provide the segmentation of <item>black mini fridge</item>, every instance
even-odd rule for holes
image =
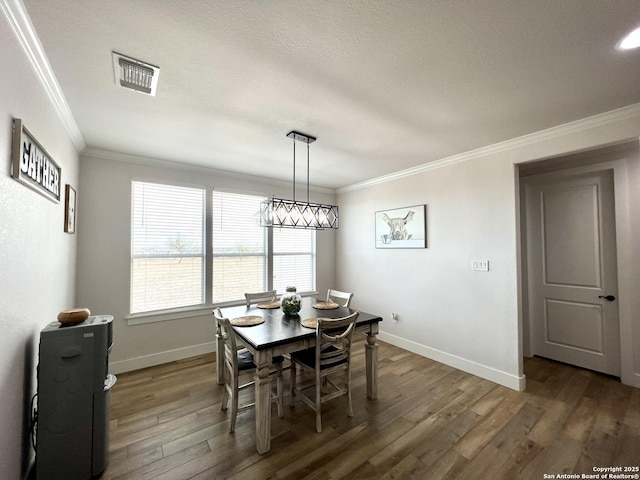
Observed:
[[[112,315],[91,316],[80,324],[64,325],[56,321],[47,325],[40,333],[37,398],[36,468],[36,479],[41,480],[86,480],[99,477],[106,469],[108,457],[109,407],[109,392],[117,377],[108,373],[110,352],[112,347]]]

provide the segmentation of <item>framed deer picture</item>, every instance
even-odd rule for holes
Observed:
[[[376,248],[426,248],[426,205],[417,205],[413,206],[375,212],[375,244]]]

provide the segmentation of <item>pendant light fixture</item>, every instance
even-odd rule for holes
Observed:
[[[317,229],[338,228],[338,206],[313,203],[309,202],[309,145],[314,142],[317,138],[294,130],[288,133],[287,137],[293,139],[293,199],[291,200],[273,197],[261,203],[261,226],[270,227],[281,227],[311,229]],[[307,202],[296,201],[296,175],[295,171],[296,155],[296,141],[306,143],[307,147]]]

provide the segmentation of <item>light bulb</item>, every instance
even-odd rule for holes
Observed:
[[[634,49],[640,47],[640,26],[627,35],[617,44],[616,48],[619,50],[627,50]]]

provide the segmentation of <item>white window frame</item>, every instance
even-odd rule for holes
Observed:
[[[201,309],[206,303],[206,224],[205,220],[206,208],[206,187],[202,185],[190,184],[145,179],[133,178],[131,184],[131,210],[130,253],[129,304],[130,318],[153,315],[174,311],[193,309]],[[186,188],[198,191],[203,195],[201,227],[202,227],[201,249],[201,253],[197,254],[190,253],[185,255],[180,252],[170,255],[163,253],[143,253],[141,254],[134,252],[135,210],[135,199],[134,192],[135,184],[159,185],[159,187],[176,188]],[[133,273],[135,260],[142,258],[152,259],[157,258],[200,258],[200,268],[201,290],[200,295],[201,301],[192,305],[178,306],[153,310],[143,310],[136,312],[132,312],[133,308],[133,286],[134,277]]]
[[[273,276],[274,274],[274,257],[278,255],[284,255],[299,254],[311,257],[310,273],[311,279],[311,289],[297,292],[304,296],[313,295],[317,294],[316,289],[317,276],[316,253],[316,231],[311,229],[306,231],[312,233],[311,246],[311,251],[302,253],[296,252],[283,252],[276,254],[274,252],[274,242],[273,229],[278,227],[261,227],[266,229],[265,242],[266,268],[264,273],[265,277],[265,285],[264,290],[270,290],[274,288]],[[268,197],[260,193],[229,189],[224,189],[216,188],[215,191],[222,194],[235,194],[251,196],[266,200]],[[244,302],[244,298],[239,298],[231,300],[214,302],[216,306],[224,306],[237,305]],[[208,262],[210,272],[213,264],[212,241],[211,243],[211,256]],[[212,280],[208,285],[208,292],[212,295]],[[207,215],[207,220],[212,221],[212,215]],[[208,197],[211,201],[213,198],[213,192]],[[284,291],[278,291],[278,295],[284,293]],[[231,256],[241,256],[239,255],[228,255]],[[286,228],[282,230],[290,230]]]
[[[213,245],[212,241],[213,235],[213,194],[214,188],[193,184],[188,184],[163,180],[134,178],[133,181],[197,188],[203,188],[205,197],[205,211],[204,216],[205,230],[204,277],[204,304],[149,312],[130,313],[127,319],[127,324],[132,325],[200,316],[210,313],[214,305],[213,300]],[[266,290],[271,290],[273,286],[274,261],[273,234],[273,227],[263,227],[266,231],[265,239],[266,245]],[[299,292],[302,295],[316,295],[317,267],[316,246],[317,242],[315,229],[309,231],[313,233],[312,242],[312,252],[299,253],[303,255],[311,255],[311,274],[312,290]],[[248,191],[215,188],[215,191],[223,193],[232,193],[267,198],[264,194]],[[239,305],[244,303],[244,297],[223,302],[216,302],[215,306],[224,306]],[[133,218],[133,182],[131,205]],[[131,293],[131,283],[132,279],[130,276],[129,290]],[[285,251],[276,255],[286,255]],[[131,243],[133,240],[133,229],[131,235]]]

